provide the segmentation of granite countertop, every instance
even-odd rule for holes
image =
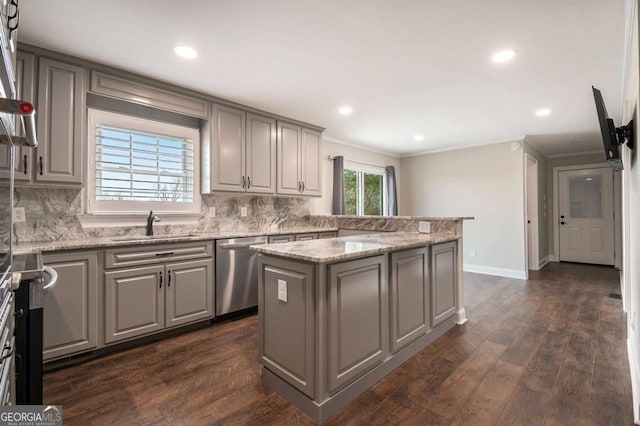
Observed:
[[[431,217],[409,216],[389,216],[367,215],[357,216],[359,215],[340,215],[321,214],[312,216],[319,217],[324,217],[348,219],[362,219],[385,220],[418,220],[427,221],[450,220],[475,220],[475,217],[471,216],[459,217],[454,217],[450,216],[444,217]]]
[[[461,236],[446,234],[423,234],[411,232],[394,232],[386,233],[350,236],[319,240],[300,241],[284,243],[252,246],[252,249],[261,253],[318,263],[328,263],[364,257],[404,249],[457,240]]]
[[[47,252],[65,250],[102,248],[122,246],[143,245],[165,243],[170,243],[220,239],[291,234],[326,232],[338,231],[335,227],[310,227],[306,228],[286,228],[268,231],[254,231],[250,232],[234,231],[214,233],[195,233],[171,235],[155,235],[151,237],[136,235],[116,236],[110,237],[52,241],[19,243],[13,247],[13,254],[25,254],[37,252]]]

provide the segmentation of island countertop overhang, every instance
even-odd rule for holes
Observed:
[[[372,234],[347,236],[334,238],[250,246],[259,253],[322,264],[355,259],[406,249],[459,240],[462,236],[449,234],[425,234],[413,232],[391,232]]]

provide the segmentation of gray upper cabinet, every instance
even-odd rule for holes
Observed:
[[[320,154],[321,133],[313,130],[285,122],[278,122],[278,142],[277,191],[280,194],[321,196]]]
[[[442,323],[456,313],[456,308],[455,304],[457,288],[456,283],[456,272],[457,268],[456,259],[456,241],[431,246],[431,269],[432,277],[431,288],[432,292],[431,296],[432,300],[432,326],[434,327]]]
[[[276,121],[272,119],[247,112],[246,123],[246,161],[247,191],[258,193],[275,193],[276,148]]]
[[[33,103],[35,102],[34,85],[35,57],[31,54],[18,52],[16,64],[16,98]],[[16,182],[28,182],[32,180],[33,156],[34,148],[19,146],[15,147],[14,173]],[[8,178],[9,174],[10,161],[9,154],[10,150],[8,145],[0,145],[0,177],[4,178]],[[14,122],[17,136],[23,136],[23,131],[20,117],[16,117]]]
[[[58,281],[55,287],[45,293],[44,300],[43,343],[43,350],[44,360],[57,358],[74,353],[94,349],[98,344],[98,291],[99,275],[97,261],[97,252],[92,252],[49,254],[43,256],[44,262],[58,272]]]
[[[39,63],[38,95],[37,106],[37,121],[39,144],[37,151],[35,181],[41,183],[83,184],[82,163],[85,108],[85,69],[77,66],[45,58],[40,58]]]
[[[274,193],[275,172],[275,120],[249,113],[239,109],[213,104],[210,124],[211,138],[210,147],[205,147],[204,159],[208,148],[210,153],[210,165],[205,165],[209,170],[211,181],[211,190],[265,193]],[[210,186],[204,183],[203,188]]]
[[[321,196],[321,180],[320,159],[321,133],[310,129],[302,128],[301,133],[302,138],[301,141],[302,148],[301,153],[301,173],[303,186],[302,191],[303,195],[317,196]]]

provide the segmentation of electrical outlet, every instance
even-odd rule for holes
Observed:
[[[477,255],[477,250],[475,249],[471,249],[470,252],[470,256],[472,257],[476,257]]]
[[[208,215],[211,219],[212,218],[216,217],[216,207],[209,207],[208,211]]]
[[[240,209],[240,213],[241,217],[246,217],[247,215],[247,207],[241,207]]]
[[[286,303],[287,301],[287,282],[284,280],[278,279],[278,300]]]
[[[419,221],[419,232],[422,233],[431,233],[431,223],[428,221]]]
[[[13,222],[16,223],[24,223],[26,220],[25,211],[24,207],[15,207],[13,211]]]

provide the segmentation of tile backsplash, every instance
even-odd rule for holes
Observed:
[[[165,225],[161,222],[155,224],[154,228],[157,234],[173,234],[194,232],[265,231],[277,229],[310,226],[308,198],[249,194],[222,194],[202,195],[201,211],[196,223],[186,225]],[[79,216],[83,214],[82,207],[82,189],[38,188],[16,188],[14,206],[25,208],[26,223],[14,223],[14,229],[18,243],[131,235],[144,235],[146,222],[145,217],[140,216],[140,226],[130,226],[83,229]],[[208,217],[209,207],[216,207],[216,217],[212,218]],[[247,217],[240,217],[241,207],[247,207]]]

